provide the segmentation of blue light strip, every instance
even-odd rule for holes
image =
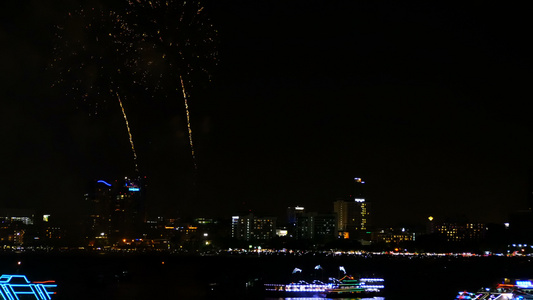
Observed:
[[[14,300],[14,296],[17,296],[14,293],[14,292],[11,286],[6,286],[5,289],[6,293],[10,300]]]
[[[47,288],[55,288],[58,286],[56,284],[52,284],[32,283],[23,275],[2,275],[0,278],[0,297],[4,300],[19,300],[18,295],[32,295],[38,300],[51,300],[50,294],[52,296],[56,292],[48,291]],[[26,283],[19,283],[15,284],[10,282],[15,278],[19,278],[19,282],[23,280]]]
[[[31,286],[34,291],[34,295],[36,290],[37,294],[38,293],[41,298],[42,299],[46,300],[50,300],[51,299],[47,292],[45,291],[43,292],[44,289],[40,289],[42,288],[38,285],[32,284]]]
[[[98,180],[97,183],[102,183],[108,186],[108,187],[112,187],[110,186],[112,185],[103,180]]]
[[[6,299],[7,298],[4,293],[2,288],[0,288],[0,296],[2,299]]]
[[[2,295],[4,298],[5,299],[10,300],[14,300],[13,295],[12,297],[11,292],[9,288],[8,287],[8,286],[1,285],[1,287],[3,291]]]

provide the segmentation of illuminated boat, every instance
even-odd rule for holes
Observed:
[[[465,291],[461,292],[459,292],[458,296],[454,299],[461,300],[474,300],[479,299],[477,294]]]
[[[334,279],[330,278],[330,282],[324,283],[316,280],[311,283],[300,281],[296,283],[282,284],[264,284],[265,290],[266,293],[278,296],[301,297],[326,297],[330,298],[335,297],[362,297],[378,295],[384,288],[384,279],[380,278],[364,278],[356,279],[351,276],[345,276],[340,279]]]
[[[336,297],[347,297],[345,296],[354,297],[352,296],[360,297],[371,296],[375,295],[380,294],[384,287],[384,279],[380,278],[364,278],[356,279],[352,276],[345,276],[336,283],[334,287],[326,289],[325,296],[329,298]]]
[[[511,284],[509,279],[505,279],[503,284],[499,284],[494,288],[483,288],[478,291],[474,293],[465,291],[461,292],[457,295],[455,299],[460,300],[491,300],[495,299],[502,300],[533,300],[533,284],[531,280],[515,280],[514,284]]]
[[[497,285],[496,289],[504,290],[511,292],[513,297],[509,299],[515,300],[526,300],[533,299],[533,285],[532,280],[513,280],[505,278],[503,283]]]
[[[265,291],[266,293],[278,296],[299,297],[319,297],[324,294],[327,288],[333,287],[332,283],[325,283],[318,281],[313,281],[312,283],[308,283],[302,280],[296,283],[282,284],[264,284]]]
[[[55,295],[55,292],[49,290],[57,287],[54,281],[35,282],[31,282],[23,275],[2,275],[0,278],[0,299],[5,300],[26,299],[47,300],[51,300],[51,295]]]

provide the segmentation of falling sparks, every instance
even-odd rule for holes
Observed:
[[[191,92],[199,82],[211,80],[210,68],[217,64],[216,38],[217,32],[207,18],[204,17],[204,8],[199,1],[147,1],[137,0],[129,2],[129,8],[119,27],[123,31],[122,36],[127,37],[130,42],[129,46],[133,54],[127,64],[133,71],[136,78],[135,82],[144,86],[146,91],[152,90],[152,97],[160,96],[164,98],[173,95],[175,91],[181,88],[183,96],[191,153],[194,169],[198,169],[197,159],[193,142],[188,99]],[[180,86],[176,86],[178,77]]]
[[[204,8],[199,1],[147,1],[138,0],[129,1],[129,5],[124,14],[115,18],[117,22],[116,27],[121,30],[119,42],[123,43],[128,52],[126,64],[135,78],[134,82],[144,86],[146,90],[152,90],[152,98],[167,98],[176,88],[176,81],[181,75],[188,87],[194,87],[193,82],[197,83],[202,81],[202,77],[207,77],[208,82],[212,79],[209,70],[218,63],[218,53],[216,49],[217,32],[203,13]]]
[[[77,107],[87,109],[89,115],[93,116],[108,106],[106,99],[117,96],[125,120],[134,157],[135,168],[138,172],[137,160],[130,128],[126,116],[122,100],[148,96],[154,99],[161,99],[176,96],[176,90],[181,88],[185,109],[192,159],[195,171],[198,166],[193,140],[189,108],[190,94],[211,80],[210,70],[218,64],[218,53],[216,48],[217,32],[205,14],[206,9],[196,0],[187,1],[173,0],[162,1],[128,0],[123,9],[115,11],[107,11],[103,9],[83,8],[69,12],[64,23],[57,27],[55,57],[50,66],[59,73],[57,81],[51,86],[63,86],[66,95],[75,99]],[[134,91],[136,97],[124,94]],[[120,91],[121,99],[118,92],[109,94],[110,91]],[[140,96],[138,92],[140,86],[143,90]]]
[[[112,88],[116,89],[121,82],[126,82],[120,70],[120,65],[126,62],[127,53],[122,44],[116,41],[122,40],[121,31],[115,26],[118,16],[115,12],[98,10],[94,8],[85,9],[81,8],[75,11],[69,12],[62,25],[56,27],[56,42],[53,50],[55,57],[49,67],[57,72],[56,80],[51,86],[56,87],[61,87],[67,97],[74,99],[78,108],[86,111],[91,116],[98,114],[99,110],[105,109],[108,92]]]
[[[120,97],[117,91],[116,94],[116,95],[121,108],[127,130],[129,137],[129,139],[133,155],[134,163],[135,167],[135,171],[138,173],[139,171],[137,161],[137,156],[134,145],[133,139],[128,121],[127,116]]]
[[[192,133],[190,120],[189,109],[188,105],[187,96],[182,76],[180,76],[180,80],[183,94],[186,113],[186,117],[188,130],[189,138],[189,142],[191,150],[191,153],[195,170],[197,170],[197,165],[194,147],[192,136]]]
[[[127,72],[129,65],[129,56],[132,52],[125,40],[124,32],[116,25],[120,23],[121,16],[115,12],[92,8],[86,9],[80,9],[69,13],[61,26],[57,26],[56,37],[56,44],[54,50],[56,57],[50,65],[51,69],[58,72],[57,81],[51,86],[56,87],[61,86],[67,97],[72,98],[76,103],[78,108],[87,112],[89,116],[97,116],[99,111],[106,108],[106,100],[116,96],[120,105],[126,125],[133,154],[135,172],[139,172],[137,157],[130,128],[122,101],[119,95],[118,90],[131,84],[130,76]]]

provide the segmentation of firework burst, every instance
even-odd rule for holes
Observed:
[[[135,82],[153,90],[152,96],[173,97],[182,95],[184,103],[192,157],[195,170],[197,169],[196,155],[195,155],[188,100],[190,96],[188,91],[194,88],[194,83],[212,80],[209,69],[217,64],[216,37],[216,31],[203,12],[204,8],[199,1],[145,1],[138,0],[130,2],[124,18],[121,19],[120,27],[123,36],[127,37],[128,47],[135,55],[130,57],[127,64],[135,76]]]
[[[117,24],[121,24],[121,16],[117,13],[96,8],[89,8],[69,12],[63,24],[57,27],[56,36],[57,44],[54,48],[55,57],[50,67],[58,72],[57,80],[53,83],[51,87],[60,86],[67,96],[75,100],[79,109],[86,110],[90,116],[97,115],[103,106],[107,106],[107,100],[116,97],[122,111],[128,133],[133,155],[135,170],[138,171],[137,159],[130,128],[119,92],[122,87],[128,85],[130,75],[123,71],[127,63],[132,48],[125,47],[123,32]]]
[[[69,12],[63,24],[57,27],[56,34],[56,44],[54,48],[55,58],[51,64],[52,68],[58,72],[57,80],[51,86],[60,86],[67,96],[77,101],[77,108],[86,109],[91,116],[96,114],[100,111],[100,107],[108,100],[110,89],[115,89],[122,76],[118,61],[123,60],[121,44],[116,42],[119,32],[113,25],[113,18],[118,17],[114,12],[105,12],[99,9],[89,8]]]

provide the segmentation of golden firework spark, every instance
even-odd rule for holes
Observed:
[[[131,132],[128,121],[127,116],[124,109],[121,99],[117,91],[116,94],[116,95],[121,108],[122,112],[125,122],[129,137],[129,142],[130,140],[131,147],[133,154],[135,169],[136,172],[139,172],[138,168],[137,159],[137,155],[135,149],[133,140]]]
[[[180,74],[180,80],[183,94],[186,113],[187,127],[188,127],[189,141],[191,149],[191,153],[195,170],[197,170],[197,164],[194,147],[192,136],[192,132],[190,118],[188,103],[187,95],[186,92],[185,87],[182,76]]]

